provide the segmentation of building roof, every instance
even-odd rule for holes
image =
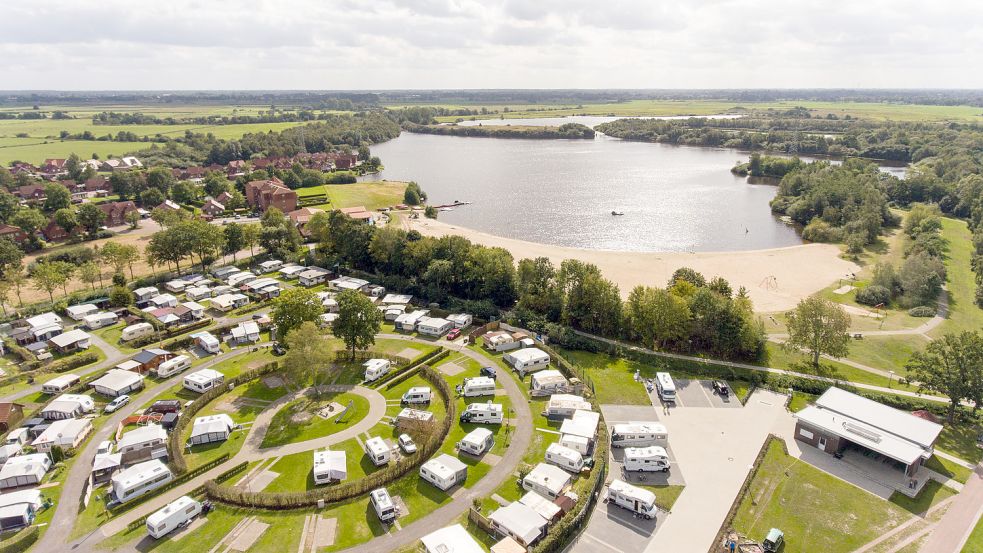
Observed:
[[[78,329],[74,329],[51,338],[49,341],[58,347],[66,347],[75,343],[90,339],[90,335],[83,331]]]
[[[425,462],[421,467],[426,469],[438,476],[438,478],[451,478],[462,470],[467,470],[467,465],[458,459],[447,454],[442,454]]]
[[[143,380],[143,376],[135,372],[122,370],[113,368],[109,370],[100,378],[90,383],[90,385],[103,387],[115,390],[119,390],[133,385]]]
[[[491,513],[489,519],[498,525],[507,529],[512,534],[518,536],[527,544],[531,543],[538,538],[547,524],[547,520],[529,506],[516,501]]]
[[[31,445],[36,445],[48,442],[53,442],[60,438],[69,437],[73,439],[81,434],[86,433],[92,424],[90,419],[86,418],[84,419],[65,419],[53,421],[35,440]]]
[[[17,407],[23,408],[22,404],[10,402],[2,402],[0,405],[0,420],[5,422],[10,420],[10,417],[14,409],[14,406],[19,406]]]
[[[15,456],[7,460],[0,469],[0,480],[21,476],[33,475],[40,479],[48,469],[51,464],[49,456],[44,453],[31,454]]]
[[[213,433],[228,433],[235,427],[235,423],[228,414],[223,414],[200,417],[196,418],[193,424],[191,435],[193,437]]]
[[[547,489],[551,491],[553,495],[557,495],[569,484],[571,479],[570,474],[565,471],[556,465],[545,463],[539,463],[526,475],[523,481],[528,482]]]
[[[143,364],[151,362],[160,356],[170,355],[169,351],[158,348],[149,348],[141,351],[134,355],[133,360]]]
[[[167,440],[167,434],[161,425],[151,423],[125,433],[122,435],[117,444],[117,450],[120,451],[126,447],[149,442],[155,440],[160,440],[163,442]]]
[[[459,524],[455,524],[435,531],[422,537],[421,541],[427,553],[484,553],[484,550],[478,542]]]
[[[911,414],[832,386],[814,402],[815,406],[847,416],[889,433],[901,436],[925,448],[932,447],[942,429],[941,425],[915,416]]]
[[[40,506],[42,501],[40,489],[24,489],[0,494],[0,508],[21,504],[30,504],[36,507]]]
[[[551,520],[558,516],[561,512],[561,508],[550,500],[533,491],[529,491],[517,501],[531,508],[541,515],[545,520]]]
[[[313,455],[313,473],[320,474],[335,472],[347,473],[347,464],[345,451],[335,450],[324,450],[322,451],[315,451]]]
[[[532,383],[537,383],[541,386],[561,384],[565,385],[569,382],[567,380],[560,371],[553,369],[549,369],[538,372],[532,374],[531,379]]]
[[[121,486],[125,489],[131,488],[157,476],[163,474],[170,474],[169,470],[159,459],[155,459],[139,463],[121,471],[112,477],[113,486]]]
[[[511,358],[524,363],[534,361],[549,360],[549,354],[537,348],[524,348],[509,352],[508,354]]]
[[[488,437],[492,435],[492,432],[488,429],[483,427],[479,427],[472,430],[461,439],[462,442],[477,444],[483,444]]]
[[[52,325],[60,325],[62,321],[58,315],[52,312],[48,312],[25,319],[25,320],[31,328],[35,328],[44,327]]]
[[[590,411],[576,410],[570,419],[564,420],[560,429],[560,433],[578,436],[590,439],[595,437],[601,414]]]
[[[206,383],[213,380],[224,378],[224,374],[216,370],[206,368],[196,371],[185,376],[184,380],[202,383]]]

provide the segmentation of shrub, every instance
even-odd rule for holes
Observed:
[[[888,303],[891,298],[891,291],[884,287],[877,285],[871,285],[856,291],[855,297],[857,302],[869,306],[874,306]]]
[[[817,217],[813,219],[803,230],[802,235],[804,239],[815,242],[840,242],[843,238],[841,230],[834,227],[825,221]]]
[[[936,308],[929,306],[918,306],[908,310],[908,315],[915,317],[934,317],[936,313]]]

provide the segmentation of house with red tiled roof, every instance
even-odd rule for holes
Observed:
[[[358,159],[358,153],[352,153],[348,154],[338,153],[332,156],[334,159],[334,166],[338,169],[350,169],[356,166]]]
[[[43,201],[46,197],[45,188],[45,184],[31,184],[27,185],[21,186],[16,191],[15,195],[28,202],[36,202]]]
[[[308,237],[308,233],[306,231],[306,225],[315,214],[324,212],[323,210],[315,208],[303,207],[287,214],[290,219],[298,229],[302,236]]]
[[[131,211],[137,211],[137,208],[133,201],[124,201],[120,202],[108,202],[97,205],[107,216],[104,224],[108,227],[120,226],[126,223],[126,215]]]
[[[296,192],[286,187],[281,180],[275,177],[271,179],[248,182],[245,187],[247,204],[264,212],[271,207],[275,207],[285,213],[296,210],[298,197]]]
[[[216,197],[215,200],[223,205],[227,205],[233,198],[232,194],[226,191],[224,191]]]
[[[64,167],[66,163],[66,159],[58,158],[48,158],[50,159],[45,159],[40,168],[41,172],[48,174],[55,174],[64,171]]]
[[[79,227],[77,227],[70,232],[67,231],[53,220],[52,218],[47,225],[40,231],[47,242],[58,242],[66,240],[79,233]]]
[[[16,244],[21,244],[30,237],[21,228],[6,224],[0,224],[0,238],[5,238],[10,240]]]
[[[110,186],[105,177],[97,176],[86,180],[84,184],[86,192],[109,191]]]
[[[372,222],[374,219],[374,214],[366,209],[364,206],[353,206],[355,207],[343,208],[338,210],[351,218],[365,222]]]

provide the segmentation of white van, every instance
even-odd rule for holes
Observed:
[[[425,404],[430,402],[432,397],[432,392],[430,387],[412,387],[407,392],[402,395],[401,403],[406,404]]]
[[[461,392],[464,397],[471,397],[495,394],[495,380],[489,377],[473,377],[465,380]]]
[[[375,511],[380,521],[387,523],[395,520],[397,515],[397,510],[393,501],[386,488],[380,488],[370,492],[370,500]]]
[[[126,327],[122,330],[121,341],[130,341],[146,337],[152,335],[154,331],[154,327],[148,322],[140,322]]]
[[[546,461],[572,473],[579,473],[584,467],[584,459],[580,452],[559,444],[560,443],[552,443],[547,450],[545,456]]]
[[[640,448],[632,447],[625,448],[625,452],[623,466],[626,471],[651,472],[666,472],[670,470],[670,460],[667,451],[662,447],[654,446]]]
[[[661,372],[656,374],[656,385],[659,396],[663,402],[675,404],[676,398],[676,387],[669,373]]]
[[[180,372],[187,369],[191,366],[191,359],[185,355],[180,355],[163,362],[157,367],[156,371],[158,378],[164,378]]]
[[[612,447],[645,447],[654,445],[658,442],[665,442],[668,438],[668,433],[666,427],[660,423],[650,422],[633,422],[631,423],[621,423],[613,425],[611,431],[611,443]]]
[[[370,382],[377,380],[389,372],[391,365],[391,361],[384,359],[369,359],[362,365],[365,369],[364,374],[365,381]]]
[[[187,496],[183,496],[149,516],[146,520],[148,534],[153,538],[158,539],[184,524],[201,513],[202,507],[201,503]]]
[[[612,502],[618,506],[628,510],[648,520],[656,517],[657,512],[657,508],[655,504],[655,494],[648,490],[637,487],[616,479],[609,484],[607,492],[607,501]]]
[[[488,424],[501,424],[503,421],[503,405],[489,402],[487,403],[470,403],[460,417],[461,423]]]
[[[372,437],[365,441],[365,446],[366,454],[376,466],[381,466],[386,464],[390,461],[391,455],[390,449],[381,437]]]

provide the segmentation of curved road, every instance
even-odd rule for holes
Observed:
[[[258,449],[275,412],[301,392],[277,400],[261,413],[252,426],[241,451],[229,461],[138,506],[101,526],[99,530],[66,545],[65,549],[80,552],[93,551],[96,545],[105,538],[125,529],[129,523],[155,511],[241,462],[306,451],[328,446],[353,437],[373,427],[385,415],[385,399],[373,390],[356,387],[350,389],[370,399],[370,413],[355,426],[323,438],[266,449]],[[504,481],[512,476],[532,438],[532,417],[526,397],[514,379],[509,377],[498,380],[511,400],[515,414],[515,429],[510,439],[510,445],[500,461],[470,489],[460,488],[448,503],[400,530],[347,550],[358,553],[371,553],[399,549],[415,542],[428,533],[448,525],[470,507],[473,499],[488,496]],[[71,509],[76,507],[84,485],[100,438],[92,440],[73,467],[54,518],[60,522],[58,530],[46,532],[38,551],[56,551],[61,544],[57,538],[70,535],[75,516]],[[490,359],[465,347],[449,344],[444,346],[484,365],[489,363]],[[430,345],[432,341],[402,335],[380,334],[379,338],[395,339]],[[171,387],[170,380],[154,388],[145,398],[153,397]],[[125,414],[119,413],[105,424],[112,429]],[[131,543],[120,551],[137,551]],[[223,361],[228,357],[212,359],[211,364]],[[127,415],[135,411],[134,407],[126,410]],[[105,428],[99,435],[109,434]]]

